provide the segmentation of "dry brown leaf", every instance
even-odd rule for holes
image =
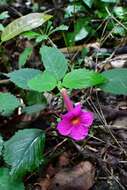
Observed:
[[[90,162],[86,161],[79,163],[78,165],[71,169],[69,169],[63,170],[57,173],[53,179],[50,186],[49,186],[48,190],[81,190],[86,190],[90,189],[93,185],[94,183],[95,171],[95,167]]]
[[[34,184],[36,189],[36,186],[40,186],[40,189],[43,190],[48,190],[48,188],[50,184],[51,181],[50,178],[44,178],[38,183]]]
[[[70,162],[69,155],[67,152],[65,152],[59,157],[58,164],[60,168],[70,165],[69,164],[69,160]]]

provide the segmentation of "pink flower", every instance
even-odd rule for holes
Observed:
[[[73,105],[67,94],[66,90],[62,88],[61,93],[64,99],[64,102],[68,111],[66,114],[62,115],[62,119],[58,124],[57,129],[61,135],[71,137],[73,139],[77,141],[82,140],[88,135],[88,133],[90,126],[93,122],[93,114],[90,112],[86,111],[82,109],[80,103],[73,107]]]

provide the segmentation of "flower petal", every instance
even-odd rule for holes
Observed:
[[[77,141],[82,140],[88,135],[88,128],[81,125],[78,125],[80,126],[73,127],[69,136],[75,140]]]
[[[79,116],[80,115],[82,111],[80,103],[76,105],[72,111],[72,114],[75,116]]]
[[[62,115],[62,119],[65,119],[69,121],[73,118],[73,115],[71,111],[70,112],[66,112],[68,113]]]
[[[76,117],[80,116],[81,112],[82,114],[81,105],[79,104],[77,104],[73,109],[62,116],[62,118],[70,120],[74,117]]]
[[[81,122],[83,125],[88,127],[88,126],[92,125],[93,121],[94,118],[93,113],[85,111],[82,111],[82,113],[80,117],[81,121]]]
[[[63,119],[58,123],[57,128],[58,132],[62,135],[66,136],[70,134],[71,130],[71,126],[69,122],[68,122],[64,119]]]

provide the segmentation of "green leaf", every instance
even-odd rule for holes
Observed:
[[[91,8],[94,1],[95,0],[83,0],[84,3],[90,8]]]
[[[3,11],[5,12],[0,13],[0,20],[6,19],[6,18],[10,17],[8,13],[8,11]]]
[[[36,113],[42,111],[45,107],[46,109],[47,101],[44,95],[41,93],[34,91],[28,91],[27,94],[25,92],[25,101],[24,99],[25,103],[29,106],[24,107],[22,111],[23,114],[24,112],[29,115],[33,115],[31,114]]]
[[[120,35],[122,37],[126,35],[125,30],[122,26],[116,25],[115,25],[113,29],[113,32],[111,33],[118,35]]]
[[[87,37],[90,32],[91,37],[94,33],[94,29],[90,27],[92,26],[89,25],[89,23],[88,19],[90,18],[83,18],[76,20],[76,22],[74,24],[74,32],[67,32],[65,38],[66,36],[66,42],[67,46],[74,46],[76,41],[82,40],[83,39]]]
[[[2,136],[0,134],[0,157],[2,154],[3,144],[4,142]]]
[[[27,94],[25,92],[25,98],[24,96],[25,100],[26,103],[28,103],[26,104],[30,106],[36,104],[42,104],[46,105],[47,103],[47,101],[44,95],[41,93],[34,91],[28,91]]]
[[[69,73],[64,77],[62,85],[65,87],[72,89],[79,89],[91,87],[105,82],[106,81],[105,77],[100,74],[101,73],[96,73],[96,72],[85,69],[76,69]]]
[[[127,95],[127,69],[125,68],[121,68],[119,69],[113,69],[103,72],[102,75],[107,78],[108,82],[104,84],[99,86],[103,91],[108,92],[114,94],[123,95],[121,94],[126,95]]]
[[[0,93],[0,114],[4,116],[9,116],[15,109],[21,105],[20,101],[13,95],[9,93]]]
[[[42,35],[41,35],[36,38],[36,43],[39,43],[40,42],[48,39],[48,35],[44,35],[46,34]]]
[[[32,51],[33,49],[30,47],[26,47],[28,48],[25,48],[23,52],[20,54],[18,63],[20,67],[24,66],[27,60],[28,58],[29,60],[30,55],[31,57]]]
[[[75,41],[78,41],[84,39],[86,36],[87,38],[88,32],[87,27],[84,23],[85,20],[84,19],[81,19],[77,20],[77,21],[74,26],[75,30]]]
[[[67,46],[69,46],[70,47],[75,45],[75,32],[67,32],[66,35],[66,42]]]
[[[101,0],[102,2],[111,3],[118,3],[120,1],[118,0]]]
[[[25,16],[23,16],[15,20],[8,25],[6,27],[2,33],[1,38],[2,42],[7,41],[18,35],[23,32],[28,31],[32,29],[36,28],[40,26],[52,17],[51,15],[40,13],[33,13],[29,14]]]
[[[0,24],[0,31],[3,31],[4,29],[4,28],[3,24]]]
[[[81,55],[84,60],[85,58],[88,54],[90,50],[88,49],[90,48],[84,47],[86,48],[82,48],[82,50]]]
[[[45,135],[42,130],[38,129],[25,129],[17,132],[12,138],[5,142],[4,147],[4,160],[5,160],[7,164],[11,165],[11,175],[18,178],[24,176],[26,173],[34,170],[44,161],[43,154],[45,139]]]
[[[120,19],[124,19],[124,18],[126,14],[127,9],[121,6],[115,6],[113,9],[113,11],[118,18]]]
[[[61,25],[52,30],[49,34],[50,35],[55,32],[60,31],[67,31],[69,27],[68,26],[63,24],[64,25]]]
[[[34,104],[36,105],[26,106],[27,107],[23,108],[22,113],[27,113],[25,114],[31,115],[41,111],[46,108],[46,104]]]
[[[83,39],[88,35],[88,31],[83,27],[84,28],[81,28],[79,32],[78,33],[77,35],[76,33],[75,40],[76,41],[78,41]]]
[[[7,74],[4,74],[9,77],[12,82],[19,87],[25,89],[29,89],[28,85],[27,84],[28,80],[32,79],[33,78],[37,75],[41,73],[41,71],[36,69],[26,68],[22,69],[16,70]]]
[[[66,72],[68,67],[67,65],[67,61],[64,56],[57,48],[44,46],[41,49],[40,47],[40,52],[42,61],[46,70],[50,72],[55,76],[57,80],[59,80],[63,78]]]
[[[85,8],[82,4],[82,2],[76,2],[78,3],[75,2],[74,4],[70,4],[66,7],[68,8],[65,8],[65,18],[68,18],[73,16],[74,14],[85,11]]]
[[[7,168],[0,168],[0,189],[3,190],[25,190],[24,184],[20,181],[18,180],[12,180],[9,174],[9,169]]]
[[[22,32],[22,36],[29,39],[29,40],[32,39],[36,38],[40,36],[41,36],[41,34],[33,31],[28,31],[23,33]]]
[[[40,92],[50,91],[56,87],[57,83],[56,79],[50,72],[46,71],[44,72],[43,73],[38,75],[32,79],[28,81],[28,85],[30,89]]]
[[[0,5],[6,6],[7,4],[7,0],[0,0]]]

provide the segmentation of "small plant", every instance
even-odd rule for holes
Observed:
[[[57,31],[67,31],[68,27],[64,25],[54,28],[49,20],[53,17],[47,14],[37,13],[32,13],[15,20],[5,27],[1,24],[2,29],[1,38],[1,47],[4,48],[3,44],[19,35],[22,37],[26,37],[30,40],[34,40],[33,46],[25,48],[25,50],[20,54],[18,64],[18,70],[12,70],[8,68],[6,73],[2,72],[0,73],[1,79],[0,84],[13,83],[18,92],[18,95],[14,95],[16,91],[12,89],[8,92],[0,91],[0,114],[4,117],[8,117],[12,115],[16,109],[20,109],[20,114],[26,114],[30,115],[41,112],[45,108],[49,109],[48,106],[47,101],[44,95],[46,93],[53,94],[56,96],[62,96],[67,111],[64,115],[62,110],[61,113],[57,113],[57,119],[61,119],[60,121],[55,123],[55,128],[52,129],[56,132],[56,138],[60,136],[68,138],[77,141],[83,141],[87,136],[94,119],[94,114],[84,109],[80,103],[73,103],[70,99],[67,93],[79,89],[90,89],[92,90],[96,88],[106,92],[121,95],[127,95],[127,68],[115,69],[111,69],[107,71],[100,72],[93,70],[72,66],[69,60],[65,56],[54,44],[49,37]],[[34,171],[41,164],[45,163],[44,151],[46,135],[46,132],[40,129],[34,128],[30,129],[20,129],[8,140],[4,141],[2,136],[0,136],[0,154],[9,168],[0,168],[0,186],[3,190],[7,190],[8,186],[13,188],[17,188],[23,190],[24,186],[22,182],[23,177],[29,172]],[[74,23],[75,32],[71,33],[75,42],[83,39],[91,32],[87,31],[91,27],[87,21],[84,26],[81,18],[79,21]],[[30,67],[25,65],[35,48],[38,47],[41,65],[40,69]],[[76,1],[76,8],[78,5],[87,6],[91,9],[97,1]],[[46,22],[48,22],[44,31],[39,27]],[[9,15],[1,13],[0,18],[3,19]],[[72,15],[73,11],[68,13],[66,8],[66,17]],[[113,16],[110,14],[108,7],[106,10],[109,17]],[[108,3],[117,3],[117,1],[108,1]],[[112,17],[112,18],[117,24],[120,22]],[[102,0],[99,2],[103,2],[107,3],[107,0]],[[97,15],[100,14],[100,18],[102,12],[96,12]],[[65,42],[68,37],[68,33],[65,36]],[[6,178],[7,184],[3,183]],[[81,11],[78,8],[77,13]],[[72,7],[74,3],[70,3]],[[1,184],[5,184],[4,188]],[[46,45],[48,41],[50,44]],[[120,14],[116,16],[120,17]],[[12,178],[9,178],[10,174]],[[57,93],[55,93],[56,89]]]

